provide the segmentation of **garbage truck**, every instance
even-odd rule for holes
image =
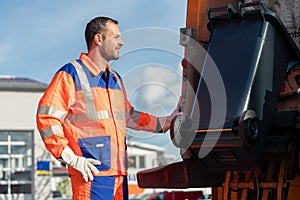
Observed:
[[[170,131],[171,139],[174,145],[180,149],[182,161],[159,167],[138,172],[137,177],[139,186],[143,188],[189,188],[212,187],[212,200],[227,199],[296,199],[300,193],[299,177],[300,125],[300,50],[278,14],[270,5],[270,1],[255,1],[245,2],[218,0],[188,0],[186,26],[180,30],[180,44],[185,47],[184,58],[182,62],[183,69],[180,108],[183,114],[173,119]]]

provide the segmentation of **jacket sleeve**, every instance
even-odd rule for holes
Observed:
[[[70,107],[74,103],[75,97],[75,89],[74,82],[71,76],[67,73],[63,71],[60,71],[56,73],[41,99],[40,100],[38,105],[38,109],[36,117],[37,127],[40,133],[42,139],[48,151],[56,158],[61,157],[61,153],[62,151],[68,143],[68,140],[64,136],[63,126],[62,125]]]
[[[125,93],[126,111],[127,115],[126,120],[126,126],[129,128],[136,130],[148,131],[149,132],[162,133],[163,131],[161,125],[159,121],[159,117],[154,116],[147,113],[135,110],[132,106],[127,98],[127,96],[123,85],[124,95]]]

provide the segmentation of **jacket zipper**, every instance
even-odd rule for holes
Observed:
[[[117,145],[118,148],[117,149],[118,153],[117,151],[118,158],[117,156],[117,171],[121,170],[120,165],[121,167],[121,164],[119,156],[119,142],[118,133],[117,126],[115,118],[113,111],[111,97],[110,99],[110,94],[108,86],[110,74],[108,70],[107,72],[107,76],[105,82],[106,80],[106,90],[108,95],[109,103],[110,108],[114,124],[115,128],[115,133]]]

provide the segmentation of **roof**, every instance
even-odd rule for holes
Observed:
[[[160,152],[164,152],[165,150],[165,148],[150,144],[138,142],[136,141],[127,141],[127,146],[129,147],[133,147],[141,149],[153,151]]]
[[[24,78],[12,76],[0,76],[0,91],[15,91],[22,92],[26,91],[31,92],[43,92],[47,88],[47,84],[41,82],[28,78]]]

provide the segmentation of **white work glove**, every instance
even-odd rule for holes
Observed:
[[[87,182],[90,180],[92,181],[94,177],[93,175],[95,175],[99,173],[99,170],[94,166],[97,165],[101,165],[101,162],[97,160],[89,158],[83,158],[85,157],[75,155],[75,153],[71,150],[69,146],[66,146],[62,152],[62,159],[65,163],[78,171],[82,174],[84,180]]]

